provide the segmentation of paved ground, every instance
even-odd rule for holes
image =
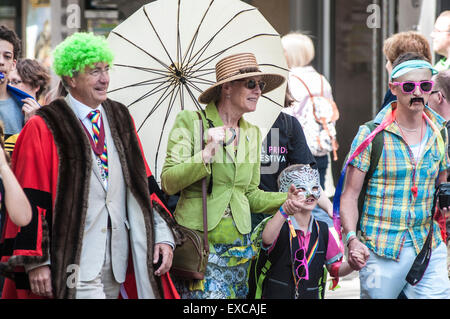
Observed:
[[[339,284],[340,288],[339,288],[334,291],[328,290],[328,282],[327,285],[327,289],[325,293],[325,299],[360,299],[360,293],[359,272],[354,272],[349,275],[345,277],[340,279]]]

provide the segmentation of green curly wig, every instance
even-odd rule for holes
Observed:
[[[84,72],[85,67],[89,66],[91,67],[96,63],[101,62],[105,62],[111,65],[113,60],[113,54],[109,47],[106,39],[102,36],[95,35],[91,33],[78,32],[68,37],[55,48],[53,52],[53,56],[54,60],[53,65],[54,72],[59,76],[67,76],[72,77],[74,72]]]

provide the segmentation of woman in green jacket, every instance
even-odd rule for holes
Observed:
[[[251,222],[251,212],[267,213],[274,214],[287,199],[292,200],[296,192],[294,187],[287,193],[265,192],[259,189],[260,171],[261,135],[259,129],[242,118],[244,113],[255,111],[258,100],[262,93],[266,93],[282,85],[285,79],[280,75],[261,72],[253,54],[243,53],[226,57],[216,64],[216,83],[200,95],[199,102],[207,105],[204,111],[181,111],[178,115],[169,137],[166,160],[161,175],[162,188],[167,194],[172,195],[181,192],[174,215],[179,224],[203,232],[201,180],[206,177],[208,188],[207,202],[208,214],[208,235],[210,251],[205,279],[200,281],[178,282],[177,287],[182,297],[192,299],[245,298],[247,294],[247,270],[254,251],[250,242]],[[201,149],[200,130],[201,122],[205,130],[205,149]],[[197,115],[201,115],[202,123]]]

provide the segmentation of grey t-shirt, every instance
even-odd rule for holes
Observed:
[[[19,106],[13,98],[9,98],[5,100],[0,100],[0,120],[3,121],[5,132],[4,130],[5,135],[11,135],[16,134],[20,132],[23,126],[24,122],[24,116]]]

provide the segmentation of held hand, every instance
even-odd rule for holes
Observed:
[[[440,210],[441,213],[445,218],[446,219],[450,218],[450,207],[445,207],[441,209]]]
[[[31,270],[28,274],[29,278],[30,286],[32,292],[37,295],[46,297],[51,298],[53,297],[52,290],[51,275],[51,271],[49,266],[45,265]]]
[[[40,106],[37,102],[37,101],[31,98],[27,98],[22,100],[22,102],[24,102],[22,109],[22,111],[24,115],[24,122],[26,123],[36,112],[40,107]]]
[[[365,264],[367,260],[363,252],[359,250],[352,250],[352,251],[348,253],[352,256],[353,260],[355,260],[359,263],[361,264]]]
[[[370,255],[369,248],[368,250],[367,246],[360,242],[359,239],[356,238],[351,240],[351,241],[348,245],[348,262],[352,268],[353,269],[358,271],[360,270],[365,266],[368,259]]]
[[[161,254],[162,258],[162,262],[160,266],[154,273],[155,275],[160,276],[164,274],[169,271],[172,265],[173,253],[172,247],[170,245],[161,243],[162,244],[155,244],[155,246],[153,258],[153,262],[155,265],[158,261],[160,257],[159,257]]]

